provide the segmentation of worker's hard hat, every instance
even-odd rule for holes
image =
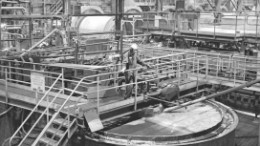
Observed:
[[[131,47],[132,48],[135,50],[139,49],[138,48],[138,45],[136,44],[132,44]]]

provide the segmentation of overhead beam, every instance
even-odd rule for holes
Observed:
[[[63,17],[59,15],[43,15],[45,16],[41,15],[1,15],[1,18],[4,19],[9,19],[18,20],[22,20],[37,19],[63,19]]]

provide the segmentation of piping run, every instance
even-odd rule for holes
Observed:
[[[174,107],[167,108],[162,112],[170,112],[184,107],[200,102],[213,98],[215,98],[215,97],[223,95],[237,90],[242,89],[246,87],[249,87],[255,84],[260,82],[260,79],[258,79],[256,80],[242,84],[242,85],[232,88],[229,89],[221,92],[216,93],[206,96],[202,97],[198,99],[196,99],[192,101],[181,104]]]
[[[53,30],[47,35],[42,39],[36,43],[26,51],[21,54],[20,57],[22,57],[35,48],[39,45],[44,41],[50,37],[51,35],[58,31],[59,31],[59,30],[55,28],[54,30]]]

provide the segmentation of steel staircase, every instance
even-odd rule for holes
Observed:
[[[77,128],[77,120],[76,118],[69,115],[69,113],[62,113],[61,111],[66,104],[68,100],[69,100],[73,93],[69,96],[65,100],[58,104],[56,104],[56,108],[57,106],[59,107],[55,111],[51,110],[55,104],[54,100],[55,101],[58,102],[57,97],[62,94],[63,89],[59,89],[55,88],[55,85],[58,85],[58,81],[62,80],[62,74],[60,74],[49,89],[39,101],[37,104],[27,117],[22,123],[12,136],[9,141],[10,146],[14,145],[21,146],[29,146],[48,145],[52,146],[65,145],[70,137],[71,137],[76,130]],[[26,135],[21,137],[20,134],[19,136],[20,131],[22,131],[25,125],[33,115],[33,114],[37,112],[41,113],[33,125],[28,131]],[[47,118],[47,122],[46,126],[44,126],[43,130],[37,132],[37,124],[38,126],[40,121],[46,120]],[[21,139],[18,143],[14,143],[14,139],[17,139],[18,136],[22,138]],[[51,91],[56,91],[56,95],[55,96],[51,96],[49,95]],[[38,110],[42,109],[42,104],[46,104],[47,102],[47,106],[43,109],[45,110],[40,111]]]
[[[53,15],[58,15],[61,11],[63,8],[63,0],[57,0],[55,4],[51,5],[50,9],[50,13]]]

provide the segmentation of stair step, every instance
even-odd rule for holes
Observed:
[[[61,137],[63,136],[64,132],[58,129],[54,128],[48,128],[47,131],[48,132],[58,136]]]
[[[49,145],[53,146],[59,144],[57,143],[58,141],[51,139],[47,137],[43,137],[39,139],[41,140],[40,141]]]
[[[54,121],[54,123],[68,127],[69,127],[69,125],[68,120],[61,118],[58,118],[54,119],[53,123]]]

